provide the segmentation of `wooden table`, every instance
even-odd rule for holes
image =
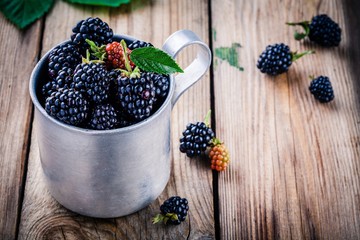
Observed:
[[[0,14],[0,131],[1,139],[0,170],[0,239],[292,239],[360,239],[360,58],[360,2],[356,0],[336,1],[255,0],[251,1],[233,0],[132,0],[131,4],[116,9],[88,7],[58,1],[49,13],[26,30],[19,31]],[[89,16],[97,16],[108,22],[115,32],[131,35],[151,42],[158,48],[172,32],[181,29],[192,29],[211,47],[214,54],[214,63],[204,78],[181,97],[173,110],[172,121],[172,172],[170,181],[161,196],[148,207],[132,215],[114,219],[98,219],[81,216],[62,207],[51,197],[45,185],[40,163],[36,134],[33,124],[33,109],[28,90],[29,76],[38,59],[54,45],[70,37],[72,25]],[[210,170],[208,162],[203,158],[189,159],[178,150],[180,134],[188,122],[201,121],[210,107],[213,111],[212,125],[218,137],[226,143],[231,153],[231,164],[226,172],[217,173]],[[323,48],[307,41],[297,42],[292,36],[295,29],[286,26],[284,22],[308,19],[319,13],[326,13],[339,23],[342,29],[342,42],[337,48]],[[260,73],[256,67],[257,58],[267,45],[284,41],[294,50],[315,50],[316,54],[305,57],[292,65],[287,73],[272,77]],[[159,205],[171,195],[179,195],[189,200],[191,209],[187,221],[179,226],[152,225],[151,219],[159,210]],[[309,75],[326,75],[330,77],[335,91],[335,100],[327,104],[318,103],[308,91]],[[183,67],[191,57],[191,54],[183,54],[178,60]],[[231,49],[233,58],[227,61],[222,54]]]

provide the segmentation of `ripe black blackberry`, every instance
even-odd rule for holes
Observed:
[[[319,76],[311,81],[311,83],[309,87],[310,92],[313,94],[316,99],[323,103],[329,102],[333,100],[334,98],[334,94],[332,86],[330,81],[328,77],[324,76]]]
[[[50,77],[51,80],[55,80],[58,75],[59,71],[60,71],[65,67],[72,68],[70,69],[75,69],[76,66],[81,63],[82,57],[78,49],[73,43],[69,42],[56,47],[49,53],[48,62],[48,73]]]
[[[296,52],[291,52],[289,46],[282,43],[279,44],[268,45],[259,57],[257,64],[258,70],[259,68],[262,73],[266,73],[270,75],[277,75],[286,72],[294,61],[295,61],[301,57],[308,54],[313,53],[313,51],[306,51],[302,53],[297,54]]]
[[[121,75],[116,79],[117,87],[117,96],[121,106],[125,113],[135,120],[141,120],[145,118],[150,116],[155,100],[155,88],[152,79],[152,73],[142,72],[138,78],[138,76],[130,77]]]
[[[186,198],[182,198],[178,196],[173,196],[166,200],[160,207],[160,209],[161,213],[157,215],[153,218],[153,223],[155,224],[160,222],[164,222],[166,224],[178,225],[182,222],[186,220],[187,215],[189,208],[188,202]]]
[[[112,42],[113,31],[106,22],[104,22],[99,18],[94,18],[90,17],[80,21],[72,30],[73,34],[71,36],[71,40],[80,48],[83,55],[89,47],[88,43],[86,43],[86,39],[92,40],[98,46],[105,45],[108,43]]]
[[[89,104],[85,97],[78,91],[71,89],[65,89],[61,88],[56,91],[52,93],[51,96],[46,99],[45,105],[45,109],[48,114],[65,123],[76,126],[81,124],[87,117],[89,109]]]
[[[207,126],[204,122],[198,122],[195,124],[191,123],[187,125],[186,129],[185,130],[182,134],[183,135],[180,139],[180,151],[184,153],[189,157],[192,157],[201,155],[211,143],[211,141],[214,137],[214,133],[211,128]]]
[[[162,99],[163,99],[167,96],[169,89],[170,82],[169,77],[168,75],[156,74],[154,73],[152,77],[154,85],[156,89],[155,92],[156,98],[157,100]]]
[[[110,79],[108,76],[108,73],[104,64],[92,62],[84,63],[77,66],[74,72],[73,80],[74,84],[74,88],[85,94],[89,97],[89,100],[96,104],[102,103],[107,100],[109,95]]]
[[[128,48],[131,50],[138,48],[148,47],[152,47],[154,46],[150,43],[138,40],[133,41],[131,44],[129,44]]]
[[[116,110],[115,111],[114,107],[109,104],[103,104],[101,105],[96,105],[93,110],[91,115],[90,118],[89,125],[88,123],[89,128],[97,130],[102,130],[113,129],[117,124],[118,123]]]
[[[338,46],[341,40],[341,29],[338,24],[325,14],[320,14],[312,18],[311,22],[307,21],[292,23],[286,23],[292,26],[298,26],[296,25],[302,26],[305,32],[301,33],[295,32],[295,39],[300,40],[308,36],[311,41],[315,42],[320,45],[326,47],[331,47]]]
[[[55,80],[51,80],[45,84],[42,88],[42,93],[45,98],[51,95],[52,92],[56,91],[60,88],[70,88],[74,87],[73,80],[73,74],[74,70],[72,68],[68,67],[63,67],[58,73],[58,75]]]

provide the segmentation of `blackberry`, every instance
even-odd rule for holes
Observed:
[[[150,43],[138,40],[133,41],[128,47],[131,50],[138,48],[148,47],[152,47],[154,46]]]
[[[334,94],[332,86],[330,81],[328,77],[324,76],[319,76],[311,81],[311,83],[309,87],[310,92],[314,95],[314,97],[322,103],[324,103],[332,101],[334,98]]]
[[[140,74],[140,77],[129,77],[120,75],[117,79],[117,93],[118,99],[123,110],[127,114],[132,118],[136,120],[141,120],[145,118],[150,116],[155,100],[155,88],[152,79],[152,74],[150,73],[144,72]]]
[[[70,69],[75,69],[76,66],[81,63],[82,57],[78,49],[74,44],[70,42],[71,43],[66,43],[58,46],[53,49],[49,54],[48,61],[48,73],[51,79],[55,80],[58,75],[59,71],[60,71],[65,67],[72,68]]]
[[[118,42],[114,42],[107,44],[105,49],[106,53],[106,60],[105,60],[107,64],[110,69],[114,69],[118,68],[126,70],[125,63],[125,56],[127,56],[129,62],[131,67],[133,68],[135,66],[133,62],[130,60],[129,55],[132,52],[127,47],[125,48]],[[124,49],[126,49],[126,53],[125,54]]]
[[[169,89],[170,82],[169,77],[168,75],[155,74],[154,72],[153,77],[153,81],[155,88],[156,88],[155,93],[157,100],[165,98],[167,96]]]
[[[157,215],[153,218],[153,223],[164,222],[165,224],[178,225],[182,222],[186,220],[187,215],[189,208],[188,202],[186,198],[182,198],[178,196],[173,196],[166,200],[160,207],[160,209],[161,213]]]
[[[182,134],[183,135],[180,139],[180,151],[184,153],[189,157],[199,156],[200,155],[205,151],[208,146],[210,146],[211,141],[214,137],[214,133],[211,128],[207,126],[204,122],[198,122],[195,124],[191,123],[187,125],[187,126],[185,130]]]
[[[113,129],[117,124],[118,123],[116,111],[112,105],[108,104],[101,104],[103,105],[98,105],[94,108],[92,113],[90,117],[90,120],[88,126],[92,129],[98,130],[102,130]]]
[[[73,34],[71,35],[71,39],[81,50],[83,54],[89,48],[89,44],[84,40],[88,39],[93,41],[98,46],[105,45],[108,43],[112,42],[113,30],[109,27],[107,23],[102,21],[100,18],[94,18],[90,17],[85,20],[81,20],[72,30]]]
[[[46,100],[45,105],[45,109],[48,114],[65,123],[76,126],[82,123],[87,117],[89,109],[89,104],[85,97],[78,91],[71,89],[65,89],[61,88],[56,91],[52,93]]]
[[[73,74],[74,70],[71,68],[67,67],[63,67],[58,73],[58,75],[55,80],[51,80],[45,84],[42,88],[42,94],[46,97],[50,96],[52,92],[56,91],[60,88],[70,88],[74,87],[73,80]]]
[[[270,75],[277,75],[286,72],[294,61],[303,56],[307,54],[313,53],[313,51],[306,51],[302,53],[297,54],[295,51],[295,53],[291,52],[289,46],[282,43],[278,44],[268,45],[259,57],[257,64],[257,68],[263,73],[266,73]]]
[[[215,139],[214,143],[209,152],[209,156],[211,163],[211,169],[218,171],[218,172],[226,170],[230,160],[230,156],[228,150],[224,144],[225,143],[221,143],[219,139]]]
[[[286,23],[292,26],[298,26],[296,25],[302,26],[305,32],[301,33],[295,32],[295,39],[300,40],[308,36],[310,40],[322,46],[327,47],[331,47],[338,46],[341,40],[341,29],[338,24],[325,14],[320,14],[312,18],[311,22],[307,21],[292,23]]]
[[[92,102],[97,104],[105,102],[108,99],[110,82],[110,78],[106,69],[104,65],[100,63],[88,62],[90,63],[83,63],[77,66],[75,70],[73,80],[74,84],[74,88],[79,91],[86,94]]]

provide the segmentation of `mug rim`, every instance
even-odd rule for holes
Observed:
[[[169,74],[170,84],[170,88],[167,96],[165,100],[159,108],[153,113],[148,117],[136,123],[129,126],[118,128],[105,130],[101,130],[89,129],[79,127],[64,123],[48,114],[40,103],[38,97],[36,93],[37,86],[41,71],[40,71],[44,64],[47,64],[47,60],[50,53],[54,48],[61,45],[72,41],[68,39],[56,45],[47,51],[41,58],[35,66],[31,74],[29,84],[29,91],[32,102],[36,108],[44,117],[60,127],[68,130],[82,133],[92,135],[113,134],[122,133],[133,131],[146,125],[152,121],[164,112],[166,108],[171,102],[172,95],[174,94],[175,84],[174,78],[173,74]],[[132,41],[136,40],[140,40],[128,35],[122,34],[114,34],[113,36],[114,40],[126,39]]]

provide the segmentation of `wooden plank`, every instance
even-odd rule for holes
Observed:
[[[24,177],[26,156],[28,148],[28,140],[32,109],[30,98],[28,92],[28,84],[31,72],[37,61],[41,27],[41,21],[38,21],[30,27],[25,30],[19,30],[5,18],[3,14],[0,14],[0,40],[1,44],[0,51],[0,106],[1,110],[0,115],[0,134],[1,138],[0,149],[0,233],[0,239],[14,239],[16,234],[16,227],[19,217],[19,205],[21,206],[23,187],[23,179]]]
[[[360,53],[359,43],[360,33],[358,29],[359,17],[355,10],[359,8],[359,3],[355,1],[276,1],[257,0],[253,1],[222,1],[212,0],[211,7],[214,52],[222,47],[229,47],[234,43],[240,43],[242,47],[238,49],[238,62],[245,70],[242,72],[225,61],[215,58],[214,80],[216,118],[216,130],[218,135],[228,146],[233,157],[228,171],[219,174],[219,190],[221,239],[357,239],[360,235],[360,191],[359,104],[359,70],[358,65]],[[320,13],[326,13],[339,23],[343,31],[343,38],[340,47],[327,49],[308,42],[296,42],[292,37],[295,29],[286,26],[285,22],[292,21],[311,20],[312,16]],[[292,50],[302,51],[312,49],[316,51],[315,55],[307,56],[292,65],[288,73],[273,77],[263,75],[256,67],[257,58],[267,45],[282,42],[288,44]],[[335,100],[328,104],[321,104],[314,99],[308,90],[310,74],[330,76],[335,92]]]
[[[200,238],[211,239],[215,237],[214,228],[213,201],[212,190],[212,174],[210,169],[200,161],[187,159],[178,149],[179,145],[178,140],[187,123],[191,121],[202,120],[210,106],[209,74],[180,98],[173,111],[172,122],[173,159],[171,179],[163,193],[156,201],[146,208],[129,216],[115,219],[98,219],[81,216],[71,212],[62,207],[50,196],[44,183],[41,168],[36,137],[36,129],[33,129],[29,162],[22,216],[20,226],[19,239],[173,239]],[[109,24],[115,32],[134,36],[152,42],[155,46],[160,47],[167,37],[173,32],[179,29],[186,28],[191,29],[207,42],[208,38],[208,32],[207,1],[198,1],[194,4],[191,0],[183,1],[173,1],[159,0],[157,1],[135,1],[130,5],[115,9],[83,7],[70,5],[59,0],[46,19],[43,49],[43,53],[69,36],[72,27],[76,22],[89,16],[98,16]],[[171,195],[179,195],[188,199],[191,207],[188,220],[179,226],[173,227],[166,227],[162,225],[152,225],[151,217],[158,213],[160,204]],[[180,55],[179,59],[180,65],[184,66],[192,55],[191,51]]]

